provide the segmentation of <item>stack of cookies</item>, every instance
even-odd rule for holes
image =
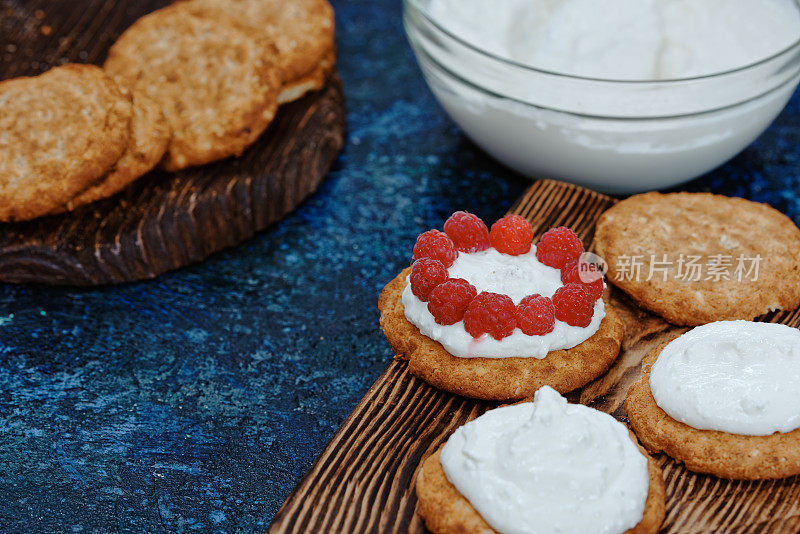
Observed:
[[[0,125],[0,222],[19,221],[62,212],[113,195],[158,165],[170,172],[240,154],[266,130],[279,107],[323,86],[335,63],[333,10],[326,0],[299,0],[289,3],[278,0],[185,0],[146,15],[134,23],[111,48],[103,68],[72,64],[54,68],[40,76],[8,80],[0,83],[0,99],[3,109]]]

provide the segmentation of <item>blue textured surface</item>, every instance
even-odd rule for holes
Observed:
[[[495,164],[461,136],[427,90],[403,35],[398,0],[336,1],[340,68],[348,100],[349,140],[334,170],[317,194],[284,221],[240,247],[154,281],[90,291],[0,285],[0,531],[263,531],[281,504],[392,356],[377,326],[376,298],[380,288],[406,264],[416,234],[437,226],[453,211],[464,208],[494,221],[530,183]],[[800,222],[799,94],[760,140],[729,164],[686,187],[691,190],[708,190],[768,202]]]

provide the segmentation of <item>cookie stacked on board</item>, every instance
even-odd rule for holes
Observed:
[[[490,411],[459,429],[420,466],[416,479],[419,512],[428,527],[437,533],[560,531],[657,532],[666,512],[662,474],[647,454],[665,452],[692,470],[731,479],[781,478],[800,474],[800,330],[751,320],[774,310],[795,310],[800,303],[800,230],[786,217],[767,205],[707,194],[646,194],[621,201],[600,217],[595,234],[596,255],[586,254],[566,228],[550,230],[531,248],[532,234],[518,220],[490,233],[478,218],[457,212],[445,225],[445,232],[431,231],[421,235],[414,250],[414,264],[387,285],[380,296],[381,326],[397,357],[409,360],[408,371],[438,388],[480,399],[522,401]],[[605,286],[596,266],[605,266],[607,279],[643,308],[659,314],[675,325],[701,325],[693,330],[675,329],[672,340],[656,346],[642,363],[642,373],[624,401],[632,431],[609,416],[582,405],[569,404],[559,396],[602,375],[616,359],[622,345],[623,325],[603,329],[603,323],[619,321],[606,294],[596,302],[593,311],[575,285],[588,294],[603,294]]]
[[[103,179],[123,156],[129,144],[134,113],[131,99],[99,67],[84,65],[66,65],[51,70],[37,77],[19,78],[0,83],[0,105],[3,111],[0,115],[0,221],[29,219],[44,215],[68,203]]]
[[[136,21],[111,48],[103,68],[70,64],[54,68],[40,76],[0,81],[0,98],[4,111],[0,121],[0,222],[25,220],[69,210],[113,195],[158,165],[170,172],[240,154],[267,129],[280,104],[289,102],[323,86],[334,67],[335,58],[333,10],[326,0],[283,2],[276,0],[184,0],[151,13]]]
[[[751,319],[775,310],[792,310],[800,306],[800,231],[789,218],[768,205],[707,193],[679,193],[663,194],[654,192],[634,196],[620,202],[604,213],[597,222],[595,238],[597,253],[607,261],[610,281],[632,298],[637,305],[661,316],[674,325],[695,326],[719,320]]]

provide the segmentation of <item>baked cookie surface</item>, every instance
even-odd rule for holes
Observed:
[[[113,168],[99,184],[89,187],[57,212],[70,209],[112,196],[156,166],[164,155],[170,140],[170,130],[165,117],[159,106],[150,99],[142,95],[133,95],[133,114],[131,124],[131,137],[127,148]]]
[[[786,433],[777,433],[765,436],[741,435],[712,430],[699,430],[674,419],[658,406],[650,388],[649,381],[651,368],[667,343],[663,343],[651,351],[643,361],[641,377],[630,387],[625,400],[625,406],[631,426],[642,444],[652,453],[663,452],[675,459],[684,463],[688,469],[730,479],[778,479],[800,474],[800,428]]]
[[[269,62],[271,44],[248,33],[222,17],[211,19],[192,15],[175,4],[142,17],[129,28],[110,49],[105,65],[107,71],[132,91],[151,99],[162,108],[173,134],[162,164],[165,169],[173,171],[239,154],[257,139],[270,123],[278,107],[277,97],[281,87],[279,69]]]
[[[279,100],[282,104],[297,99],[307,92],[321,88],[335,65],[335,48],[334,37],[335,27],[333,10],[327,0],[294,0],[290,2],[283,0],[187,0],[181,7],[192,13],[212,18],[226,15],[258,35],[264,36],[274,43],[277,49],[277,62],[283,71],[284,83]]]
[[[27,220],[49,213],[98,181],[108,172],[122,155],[130,139],[131,101],[101,69],[90,65],[69,64],[54,68],[36,77],[11,79],[0,83],[0,202],[0,221]]]
[[[406,319],[401,297],[411,268],[407,268],[385,287],[379,296],[380,325],[396,356],[409,361],[409,372],[437,388],[453,393],[484,400],[517,400],[530,397],[543,385],[549,385],[561,393],[572,391],[606,372],[618,356],[624,334],[624,326],[610,305],[606,305],[606,313],[597,332],[584,342],[570,349],[550,351],[544,359],[532,358],[462,358],[451,355],[437,342],[420,333],[419,329]]]
[[[447,478],[440,461],[441,446],[436,452],[425,460],[417,473],[416,484],[416,491],[418,499],[418,510],[429,530],[436,534],[496,534],[495,530],[486,522],[470,503]],[[664,519],[665,513],[665,488],[661,473],[653,459],[648,456],[650,484],[642,520],[638,525],[626,532],[630,534],[639,534],[656,533]]]
[[[800,231],[789,218],[769,206],[742,199],[704,193],[646,193],[623,200],[602,214],[596,226],[595,240],[597,253],[608,262],[608,280],[623,290],[639,305],[678,325],[699,325],[718,320],[751,319],[775,309],[793,309],[800,306]]]

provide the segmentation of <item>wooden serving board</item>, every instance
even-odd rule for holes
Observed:
[[[74,212],[22,223],[0,224],[0,281],[82,286],[125,282],[148,278],[201,260],[213,253],[240,243],[290,212],[320,185],[344,143],[345,115],[341,83],[335,74],[325,88],[281,108],[269,129],[241,156],[174,174],[151,172],[115,197],[80,208]],[[66,61],[101,64],[113,41],[140,16],[172,2],[168,0],[0,0],[0,79],[37,74]]]
[[[352,412],[308,473],[281,507],[271,526],[270,533],[319,532],[426,532],[417,513],[414,486],[417,467],[459,426],[497,405],[453,395],[431,387],[407,373],[405,362],[394,360]],[[800,476],[776,481],[728,481],[691,472],[665,455],[657,455],[656,459],[662,468],[667,492],[667,514],[662,530],[667,533],[734,532],[800,532]],[[622,404],[629,385],[639,377],[641,359],[655,345],[684,331],[634,306],[622,293],[612,289],[611,300],[623,319],[627,331],[621,355],[607,374],[568,396],[572,402],[581,402],[612,414],[617,419],[628,422]],[[600,214],[614,203],[614,199],[582,188],[545,179],[534,184],[510,211],[530,220],[537,236],[553,226],[565,225],[575,230],[587,243],[593,240],[594,225]],[[770,314],[762,319],[797,326],[800,321],[800,310]]]

